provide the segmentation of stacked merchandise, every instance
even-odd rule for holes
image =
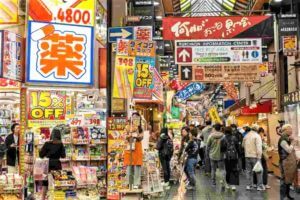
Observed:
[[[76,184],[75,177],[73,176],[71,171],[59,170],[61,171],[51,171],[51,172],[48,177],[49,185],[49,190],[48,192],[49,198],[47,199],[52,200],[59,200],[72,199],[76,199],[76,190],[75,192]]]
[[[163,188],[161,184],[160,171],[158,165],[159,167],[159,160],[157,151],[154,149],[148,149],[150,150],[144,152],[143,167],[143,188],[144,194],[153,195],[163,192]]]
[[[5,175],[0,175],[0,200],[15,200],[22,199],[23,178],[22,176],[15,174],[3,174]]]

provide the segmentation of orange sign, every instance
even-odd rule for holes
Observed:
[[[117,42],[117,55],[131,56],[136,57],[134,56],[149,57],[155,57],[156,49],[156,43],[152,41],[145,41],[133,40],[119,39]]]

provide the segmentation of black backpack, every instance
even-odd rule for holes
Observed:
[[[165,142],[163,146],[162,152],[164,156],[168,156],[172,157],[174,151],[174,147],[173,142],[169,137]]]
[[[226,139],[226,145],[227,145],[225,154],[226,158],[226,159],[230,160],[234,160],[238,159],[238,154],[235,144],[234,138],[229,138],[231,139]]]

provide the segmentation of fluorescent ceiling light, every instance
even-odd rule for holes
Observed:
[[[154,2],[154,6],[156,6],[160,5],[160,3],[155,1]]]
[[[282,0],[273,0],[276,2],[282,2]]]

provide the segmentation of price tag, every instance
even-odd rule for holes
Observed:
[[[85,115],[84,117],[85,121],[85,125],[88,126],[100,126],[101,123],[100,116],[98,115],[91,114],[93,115]]]
[[[83,121],[82,116],[75,116],[71,118],[70,118],[69,122],[70,126],[82,126],[84,124]]]

